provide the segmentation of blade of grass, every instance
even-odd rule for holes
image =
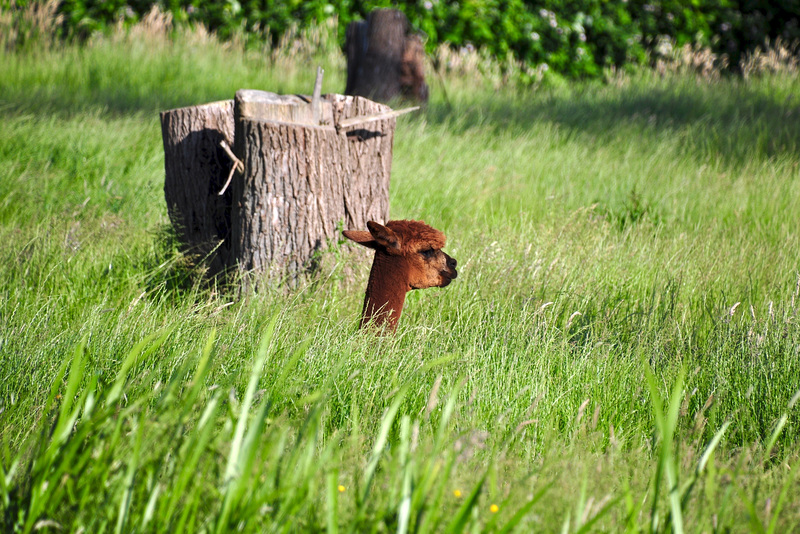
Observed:
[[[664,415],[657,384],[649,364],[643,360],[643,365],[646,379],[649,389],[651,401],[657,432],[656,438],[660,437],[663,442],[663,432],[661,428],[664,423]],[[659,518],[658,509],[662,475],[663,471],[663,464],[660,456],[656,466],[656,471],[653,478],[653,500],[651,510],[650,532],[659,532]]]
[[[681,369],[672,390],[666,416],[663,411],[654,375],[645,361],[645,372],[650,389],[651,399],[657,428],[660,435],[659,466],[656,473],[664,472],[669,489],[668,495],[670,511],[670,519],[673,531],[677,534],[683,534],[683,524],[680,494],[677,478],[677,471],[673,440],[680,408],[685,370]],[[660,476],[657,473],[653,510],[653,521],[657,520],[656,510]],[[651,523],[651,528],[657,527],[657,523]]]
[[[133,450],[133,454],[127,470],[123,485],[123,490],[120,501],[117,524],[116,523],[115,534],[121,534],[127,521],[133,494],[134,486],[134,480],[138,465],[145,427],[144,416],[140,414],[137,423],[136,435]]]
[[[611,511],[613,506],[614,506],[623,498],[620,496],[611,500],[607,503],[575,532],[575,534],[583,534],[591,531],[592,527],[601,519]]]
[[[554,482],[549,482],[537,491],[531,499],[527,503],[520,507],[517,511],[502,528],[498,532],[498,534],[507,534],[513,530],[530,511],[552,486]]]
[[[482,491],[483,485],[489,473],[487,469],[474,486],[465,502],[460,507],[455,516],[444,531],[448,533],[459,533],[463,532],[470,515],[477,504],[478,499]]]
[[[669,489],[670,517],[673,530],[676,534],[683,534],[683,514],[681,506],[680,495],[677,473],[677,458],[675,457],[674,438],[684,387],[685,369],[681,369],[673,387],[669,403],[667,419],[664,426],[664,435],[662,441],[663,458]]]
[[[262,374],[264,365],[268,356],[272,339],[279,315],[275,314],[270,321],[261,339],[244,398],[241,404],[239,415],[229,453],[223,480],[223,491],[224,495],[222,509],[217,519],[216,532],[220,533],[228,529],[228,518],[232,508],[235,488],[234,480],[242,474],[241,467],[241,448],[247,423],[249,411]]]
[[[174,485],[170,490],[168,498],[165,502],[165,508],[159,514],[160,522],[170,523],[172,519],[178,504],[185,494],[185,490],[196,475],[200,458],[212,436],[214,429],[213,422],[222,393],[218,390],[212,397],[206,407],[193,433],[194,439],[190,440],[186,445],[187,450],[191,452],[188,458],[182,463]]]
[[[53,433],[53,444],[57,444],[64,440],[71,429],[74,422],[74,418],[69,416],[77,390],[84,374],[83,361],[88,338],[84,337],[74,351],[67,385],[60,408],[58,418]],[[77,418],[77,413],[73,416]]]
[[[779,518],[787,499],[789,488],[793,486],[796,482],[796,476],[797,470],[795,466],[789,476],[787,476],[776,504],[766,532],[768,534],[773,534],[777,531]]]
[[[277,313],[269,323],[262,337],[255,361],[254,361],[245,395],[240,407],[240,411],[224,475],[224,480],[226,484],[238,474],[238,464],[240,457],[240,450],[246,427],[250,408],[262,374],[263,367],[269,353],[269,348],[278,318]]]
[[[713,453],[716,449],[725,432],[730,425],[730,421],[726,421],[720,429],[715,434],[704,451],[697,465],[695,472],[689,481],[684,484],[684,487],[681,491],[681,505],[685,508],[688,504],[693,488],[703,473],[707,464]]]
[[[450,476],[456,460],[456,454],[451,450],[445,461],[443,472],[439,476],[440,468],[439,470],[440,461],[435,464],[432,471],[436,476],[431,478],[431,482],[436,484],[433,498],[429,501],[427,497],[431,492],[426,489],[420,488],[418,508],[422,516],[422,522],[417,532],[421,533],[434,532],[438,532],[438,527],[442,519],[442,502],[446,489],[447,484],[450,483]]]
[[[338,534],[338,496],[339,492],[338,487],[338,478],[339,474],[337,469],[331,469],[327,474],[327,485],[326,489],[327,501],[326,517],[327,533],[330,534]]]
[[[765,460],[763,461],[768,461],[772,450],[784,427],[788,420],[788,414],[784,413],[782,415],[776,423],[767,441],[764,452],[765,456]]]
[[[409,384],[405,384],[397,393],[392,403],[382,417],[380,429],[372,450],[372,455],[365,471],[364,484],[361,501],[363,507],[369,495],[373,478],[377,469],[387,441],[389,432],[395,417],[405,397]]]
[[[216,331],[213,327],[208,336],[199,360],[196,367],[195,372],[189,384],[189,392],[183,400],[183,405],[188,408],[193,407],[196,399],[204,385],[204,381],[209,369],[209,365],[213,348],[216,340]]]
[[[138,358],[145,359],[159,348],[170,334],[173,329],[169,328],[149,335],[134,345],[119,368],[115,381],[106,397],[105,401],[107,405],[111,405],[117,401],[128,378],[128,372]]]
[[[747,496],[742,488],[736,486],[736,490],[745,506],[748,512],[747,514],[749,527],[751,532],[759,534],[766,534],[763,524],[759,518],[759,514],[753,501]]]
[[[399,447],[399,470],[402,474],[401,500],[398,509],[398,534],[404,534],[408,531],[411,508],[413,461],[409,459],[409,452],[411,435],[410,428],[410,418],[404,415],[401,419],[401,435]]]

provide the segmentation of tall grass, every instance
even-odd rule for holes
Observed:
[[[218,41],[201,29],[176,29],[154,15],[143,26],[91,39],[84,47],[47,40],[40,31],[0,57],[0,364],[0,505],[4,530],[131,531],[521,531],[790,531],[797,523],[797,394],[800,384],[799,187],[798,81],[791,70],[767,69],[744,80],[699,76],[681,69],[610,76],[605,82],[561,87],[502,88],[502,70],[462,65],[431,78],[433,100],[426,111],[397,125],[391,189],[392,217],[422,219],[448,234],[448,252],[459,260],[460,278],[447,289],[410,293],[397,337],[379,340],[356,330],[369,259],[365,254],[345,266],[341,243],[333,244],[318,275],[290,295],[268,290],[239,299],[204,284],[180,254],[170,231],[162,194],[163,158],[157,111],[230,97],[240,87],[309,93],[317,62],[326,68],[325,91],[341,90],[343,65],[328,27],[258,52]],[[4,29],[16,19],[6,11],[0,18]]]

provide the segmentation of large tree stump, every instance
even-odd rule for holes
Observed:
[[[424,77],[424,49],[419,36],[409,33],[410,28],[407,18],[401,11],[393,9],[377,9],[370,13],[366,21],[354,21],[347,26],[344,50],[347,57],[347,78],[345,94],[362,96],[383,102],[387,102],[396,97],[403,97],[422,102],[428,102],[428,89]]]
[[[241,272],[262,274],[261,278],[286,280],[291,285],[303,271],[310,267],[315,254],[330,241],[338,239],[340,228],[362,228],[370,220],[387,220],[389,213],[388,195],[395,119],[391,117],[342,128],[348,119],[392,112],[389,107],[362,98],[328,94],[321,100],[316,115],[308,99],[290,95],[284,96],[259,91],[243,90],[236,93],[235,104],[235,153],[243,163],[244,171],[233,180],[232,254]]]
[[[165,160],[165,193],[169,214],[187,253],[208,266],[211,275],[239,272],[246,289],[263,280],[285,280],[290,286],[314,263],[315,255],[331,241],[339,240],[340,228],[364,228],[369,220],[387,221],[389,214],[389,185],[396,116],[416,108],[398,111],[364,98],[339,95],[320,96],[321,72],[313,98],[248,90],[238,91],[235,100],[165,111],[161,115]]]
[[[219,194],[231,170],[233,163],[220,144],[222,140],[232,145],[234,135],[233,100],[171,110],[160,113],[165,157],[165,179],[164,190],[169,216],[181,242],[185,253],[196,261],[205,263],[212,274],[218,274],[226,268],[230,261],[230,219],[231,193]]]

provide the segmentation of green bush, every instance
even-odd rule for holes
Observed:
[[[248,42],[262,43],[264,39],[276,40],[292,27],[306,27],[336,16],[339,21],[339,38],[343,40],[344,29],[350,21],[363,18],[374,8],[395,6],[404,11],[415,28],[426,35],[429,50],[444,42],[456,47],[471,46],[482,48],[499,57],[511,56],[531,67],[539,66],[570,77],[593,77],[601,74],[603,68],[639,64],[669,52],[673,45],[681,46],[688,43],[711,47],[716,53],[729,55],[729,64],[736,68],[743,54],[777,39],[791,45],[800,39],[800,5],[797,1],[773,4],[762,0],[625,0],[618,2],[599,0],[526,0],[422,0],[354,2],[350,0],[288,0],[284,1],[228,0],[221,2],[202,0],[168,0],[158,5],[180,22],[202,23],[225,39],[238,34]],[[117,22],[135,22],[152,8],[153,2],[145,0],[65,0],[59,4],[67,35],[83,37]]]

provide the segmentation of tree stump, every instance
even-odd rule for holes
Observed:
[[[229,265],[231,192],[219,195],[233,165],[232,161],[220,144],[223,141],[231,145],[234,137],[233,100],[164,111],[160,115],[165,157],[165,177],[164,192],[170,219],[182,244],[183,252],[196,261],[205,263],[212,274],[219,274]]]
[[[347,57],[347,78],[345,94],[362,96],[386,103],[397,97],[404,97],[421,102],[427,102],[429,90],[424,78],[424,49],[419,36],[409,33],[410,28],[407,18],[401,11],[394,9],[376,9],[369,14],[366,21],[354,21],[347,26],[344,50]]]
[[[237,91],[235,100],[165,111],[161,114],[162,132],[165,153],[165,197],[170,218],[188,255],[208,266],[209,275],[241,273],[239,279],[247,289],[264,281],[284,280],[292,287],[303,272],[313,267],[317,253],[330,242],[339,240],[341,228],[364,228],[369,220],[386,221],[389,216],[389,186],[396,116],[417,108],[393,111],[389,107],[358,96],[319,95],[320,77],[313,98],[248,90]]]
[[[232,256],[242,273],[257,273],[259,279],[282,279],[292,286],[299,275],[313,265],[313,256],[330,241],[338,239],[340,228],[364,228],[368,220],[387,220],[389,213],[388,197],[395,118],[390,117],[342,128],[348,119],[390,113],[390,107],[358,97],[327,95],[320,100],[316,116],[311,102],[302,97],[247,90],[237,91],[234,105],[235,127],[234,151],[245,169],[233,179],[232,243]]]

